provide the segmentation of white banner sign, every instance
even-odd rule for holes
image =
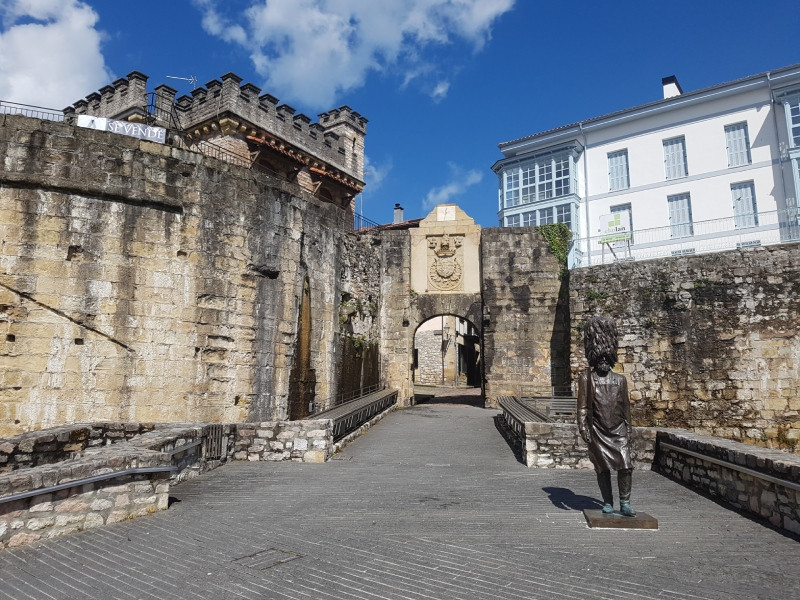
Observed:
[[[79,115],[77,122],[78,126],[126,135],[159,143],[166,143],[166,129],[127,121],[121,121],[88,115]]]

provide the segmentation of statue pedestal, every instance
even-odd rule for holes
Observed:
[[[594,528],[635,529],[645,529],[658,530],[658,520],[650,515],[638,511],[635,517],[630,517],[624,516],[617,512],[609,514],[605,514],[599,509],[584,509],[583,512],[589,527]]]

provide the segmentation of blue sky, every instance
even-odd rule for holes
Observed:
[[[661,77],[675,74],[685,92],[800,62],[800,5],[797,0],[753,1],[695,1],[540,2],[531,0],[138,0],[0,0],[0,99],[60,109],[135,69],[149,76],[149,88],[165,82],[188,94],[192,84],[165,76],[196,77],[200,85],[231,71],[315,119],[318,113],[346,104],[368,118],[366,188],[356,208],[373,221],[390,222],[395,202],[404,206],[407,219],[424,216],[438,202],[456,202],[482,226],[497,226],[497,180],[489,167],[501,157],[497,143],[661,98]]]

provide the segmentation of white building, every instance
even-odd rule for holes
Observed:
[[[800,194],[800,64],[687,93],[682,91],[675,77],[663,78],[664,99],[499,144],[504,157],[492,167],[499,179],[499,219],[501,226],[522,226],[558,222],[567,223],[573,232],[574,242],[570,266],[716,251],[799,239],[797,199]]]

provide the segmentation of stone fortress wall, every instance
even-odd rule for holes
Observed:
[[[635,424],[646,426],[678,427],[757,445],[800,451],[800,250],[798,244],[747,249],[666,260],[614,264],[573,270],[570,275],[572,334],[572,367],[575,375],[584,365],[581,327],[588,315],[600,312],[615,318],[620,331],[619,368],[628,376]]]
[[[487,393],[493,405],[499,396],[549,396],[554,387],[561,388],[570,384],[564,367],[569,345],[569,316],[565,293],[567,280],[560,276],[560,265],[543,236],[531,227],[517,228],[491,228],[483,231],[482,245],[483,298],[485,303],[484,328],[484,362],[487,375]]]
[[[0,118],[0,153],[4,158],[0,181],[0,436],[66,423],[89,421],[199,422],[234,422],[288,418],[290,373],[298,350],[300,301],[306,289],[309,297],[308,366],[319,399],[330,398],[337,390],[343,240],[352,229],[351,214],[302,190],[298,185],[176,148],[104,132],[3,114]]]
[[[480,289],[421,294],[413,288],[409,231],[379,231],[353,236],[349,212],[304,190],[300,185],[177,148],[68,125],[3,114],[0,121],[0,240],[0,436],[64,423],[97,421],[234,422],[290,418],[291,381],[303,380],[320,410],[338,393],[345,368],[343,348],[349,343],[358,358],[366,341],[382,355],[374,363],[380,380],[401,390],[399,404],[408,402],[413,333],[418,323],[442,313],[466,317],[484,333],[483,364],[488,404],[501,395],[527,395],[563,383],[563,374],[571,365],[573,378],[582,363],[581,327],[586,316],[599,310],[616,318],[622,332],[620,366],[629,377],[638,425],[677,426],[762,445],[798,448],[798,246],[777,246],[710,255],[578,269],[563,277],[546,241],[533,229],[491,228],[480,233]]]

